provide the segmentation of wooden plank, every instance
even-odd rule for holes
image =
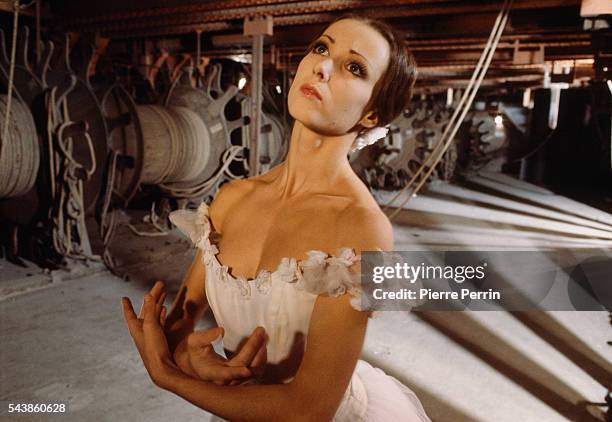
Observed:
[[[505,211],[494,210],[480,206],[455,203],[449,201],[427,197],[422,195],[411,199],[405,206],[406,209],[435,213],[461,216],[474,219],[478,219],[495,223],[501,222],[501,223],[534,228],[538,230],[544,230],[571,234],[591,238],[612,239],[612,233],[606,231],[559,222],[541,218],[521,215]],[[378,203],[384,205],[394,196],[394,192],[378,191],[372,192]],[[395,203],[398,204],[402,203],[410,193],[404,192],[400,196]]]
[[[608,225],[612,225],[612,215],[611,215],[600,210],[570,199],[559,195],[543,195],[527,191],[523,189],[500,183],[497,181],[477,176],[468,179],[468,181],[499,191],[514,196],[534,202],[563,212],[567,214],[575,215]]]
[[[532,205],[483,193],[446,183],[440,183],[436,184],[432,184],[428,186],[428,192],[434,192],[452,196],[464,199],[471,200],[509,209],[523,213],[527,213],[539,216],[575,224],[579,226],[589,227],[612,232],[612,226],[600,223],[594,221]]]
[[[13,5],[14,1],[0,0],[0,11],[13,13],[14,11]],[[20,16],[24,15],[25,16],[34,17],[35,15],[35,8],[33,7],[28,7],[30,8],[20,10],[19,13]],[[11,48],[7,46],[7,49]]]

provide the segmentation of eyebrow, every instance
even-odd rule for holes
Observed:
[[[370,63],[367,58],[358,52],[352,49],[348,50],[352,53],[360,56],[370,64]],[[328,37],[332,43],[332,44],[335,43],[335,40],[330,36],[326,34],[321,35],[327,37]]]

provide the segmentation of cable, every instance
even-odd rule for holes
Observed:
[[[461,109],[469,95],[475,83],[476,77],[482,68],[483,63],[489,52],[493,41],[498,32],[501,23],[502,23],[505,10],[508,2],[504,2],[504,6],[498,15],[494,24],[493,28],[486,45],[473,73],[468,85],[461,98],[459,103],[456,108],[440,139],[436,145],[430,156],[429,155],[412,178],[386,205],[383,210],[384,211],[409,187],[413,184],[418,177],[429,164],[429,162],[433,157],[436,164],[436,155],[445,143],[444,139],[453,125]],[[417,192],[412,192],[414,196]]]
[[[418,185],[412,192],[389,217],[390,221],[403,207],[411,198],[416,196],[417,193],[424,184],[439,162],[448,148],[470,107],[474,97],[486,73],[508,18],[510,8],[513,0],[505,0],[503,7],[497,17],[488,41],[465,91],[445,130],[432,153],[424,162],[408,183],[386,204],[383,210],[384,211],[405,191],[416,181],[425,168],[429,166],[429,169]],[[447,141],[445,138],[450,131]]]
[[[537,144],[535,148],[534,148],[529,152],[522,156],[514,159],[507,162],[508,164],[515,163],[521,161],[530,157],[536,153],[549,141],[552,136],[556,131],[556,129],[553,129],[544,139]]]
[[[467,87],[462,96],[458,105],[455,110],[440,139],[431,154],[426,159],[411,179],[386,205],[383,210],[384,211],[409,187],[413,184],[423,171],[429,165],[429,161],[434,158],[433,162],[436,163],[436,154],[440,152],[440,147],[446,143],[444,140],[450,129],[455,123],[455,121],[471,91],[474,86],[476,78],[482,68],[483,63],[489,52],[493,41],[498,32],[501,23],[507,6],[507,0],[497,17],[486,45],[469,82]],[[413,191],[413,196],[416,195],[416,191]],[[403,205],[408,201],[404,201]],[[391,218],[396,214],[392,214]]]

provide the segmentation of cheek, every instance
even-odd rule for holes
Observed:
[[[343,79],[337,78],[336,86],[331,87],[334,93],[334,106],[337,111],[341,112],[341,119],[350,121],[352,123],[360,119],[365,107],[369,101],[372,91],[370,84],[362,80],[354,79]]]

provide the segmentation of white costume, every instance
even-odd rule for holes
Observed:
[[[360,258],[349,248],[340,248],[334,256],[315,250],[308,252],[308,260],[298,261],[294,258],[283,258],[275,271],[271,272],[263,270],[253,279],[232,276],[225,265],[221,265],[216,256],[219,251],[210,238],[211,230],[207,203],[202,203],[197,210],[178,210],[170,213],[170,220],[201,249],[206,272],[205,285],[207,299],[217,322],[226,331],[223,340],[225,348],[236,351],[241,340],[248,337],[257,326],[263,326],[268,334],[267,354],[268,364],[278,364],[295,350],[296,333],[306,341],[310,318],[317,295],[326,292],[334,297],[347,292],[352,295],[351,305],[360,310],[360,292],[359,275],[348,271],[348,267]],[[395,421],[418,422],[430,421],[416,395],[399,381],[360,359],[333,421],[345,422],[372,421],[389,422]],[[292,378],[287,376],[283,382],[289,382]]]

